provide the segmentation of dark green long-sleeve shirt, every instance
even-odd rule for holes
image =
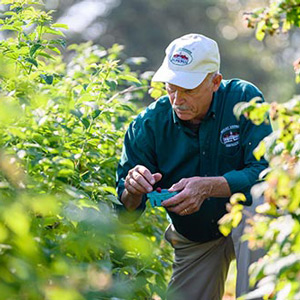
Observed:
[[[183,178],[198,176],[225,176],[232,193],[241,192],[245,193],[247,200],[246,205],[251,205],[252,201],[250,194],[250,189],[257,181],[259,173],[268,166],[264,159],[257,161],[253,155],[253,150],[264,137],[271,133],[271,126],[265,123],[257,126],[242,116],[238,122],[233,113],[234,105],[242,101],[248,101],[257,96],[263,97],[261,92],[253,85],[245,81],[235,79],[233,80],[222,80],[220,87],[214,94],[210,108],[205,118],[196,132],[179,119],[171,107],[168,96],[164,96],[152,104],[139,115],[130,125],[125,137],[123,151],[117,172],[117,190],[120,198],[124,188],[124,180],[129,170],[138,164],[146,167],[153,173],[158,172],[162,174],[162,180],[156,185],[162,188],[169,188]],[[204,242],[221,237],[217,222],[226,212],[226,204],[230,198],[208,198],[203,203],[199,211],[190,215],[180,216],[172,212],[168,212],[177,231],[190,240]],[[142,211],[145,207],[146,196],[138,209]]]

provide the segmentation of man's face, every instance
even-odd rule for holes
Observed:
[[[208,75],[205,79],[200,85],[193,89],[186,89],[166,82],[166,88],[171,104],[179,119],[186,121],[190,121],[193,123],[200,123],[205,116],[210,106],[213,96],[213,92],[217,90],[219,86],[219,80],[215,81],[215,78],[212,78],[212,75]],[[217,76],[222,76],[220,75],[214,75]]]

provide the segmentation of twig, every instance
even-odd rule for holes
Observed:
[[[108,103],[109,103],[119,96],[127,93],[146,89],[151,88],[151,86],[147,85],[149,86],[145,86],[139,87],[131,86],[122,91],[119,92],[113,95],[107,102]]]

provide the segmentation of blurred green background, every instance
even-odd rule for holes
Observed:
[[[27,184],[28,191],[38,193],[15,196],[15,189],[7,193],[7,186],[2,185],[0,217],[6,220],[16,232],[15,238],[0,233],[0,252],[6,254],[1,257],[0,299],[29,299],[42,299],[39,295],[45,293],[47,300],[70,299],[95,299],[100,293],[107,297],[120,295],[127,299],[146,299],[131,297],[133,292],[140,297],[150,294],[155,296],[164,294],[171,263],[171,250],[161,238],[166,222],[164,212],[148,207],[144,216],[128,230],[126,226],[109,229],[110,215],[104,203],[111,203],[111,195],[105,195],[114,192],[114,174],[124,132],[123,123],[138,112],[130,106],[125,109],[126,101],[134,97],[130,94],[118,94],[119,89],[124,87],[124,78],[130,74],[128,68],[123,66],[124,76],[118,79],[115,64],[109,77],[99,76],[105,83],[98,87],[93,70],[93,63],[99,61],[99,47],[76,46],[78,54],[74,56],[74,51],[65,51],[66,64],[57,59],[44,69],[39,59],[39,67],[33,68],[26,59],[31,44],[10,42],[12,51],[21,54],[21,60],[16,54],[15,63],[26,62],[29,72],[14,73],[11,68],[0,65],[1,75],[8,83],[1,95],[5,101],[0,112],[1,149],[21,160],[28,175],[35,180],[35,184]],[[268,5],[270,1],[230,0],[208,1],[184,0],[45,0],[46,10],[53,10],[54,22],[68,24],[70,30],[65,30],[67,45],[89,41],[108,48],[117,43],[125,46],[123,52],[118,46],[101,56],[100,65],[110,70],[109,58],[118,59],[130,65],[132,70],[149,77],[159,66],[164,56],[164,49],[173,39],[190,32],[202,33],[216,40],[221,50],[221,68],[224,78],[238,77],[253,82],[262,90],[267,101],[284,102],[300,91],[296,84],[292,64],[294,60],[300,57],[300,33],[292,30],[288,33],[266,38],[263,42],[256,41],[254,29],[247,28],[243,13]],[[48,206],[59,207],[60,201],[68,203],[63,211],[65,215],[62,221],[54,208],[49,217],[42,209],[51,210]],[[17,231],[20,223],[31,235],[25,236],[25,240],[39,242],[37,249],[43,253],[39,256],[29,249],[33,245],[24,241],[24,229]],[[231,270],[227,292],[224,299],[234,299],[234,270]],[[85,203],[82,199],[97,198],[94,185],[99,189],[100,206]],[[12,160],[0,152],[4,160],[0,164],[0,171],[15,169],[6,163]],[[6,31],[0,33],[0,39],[5,39],[13,33]],[[151,98],[142,95],[141,105],[147,104]],[[36,268],[36,257],[42,261],[43,268]],[[91,101],[83,111],[85,96]],[[17,251],[11,255],[10,251],[15,242]],[[76,206],[66,196],[77,199]],[[105,113],[99,115],[98,104]],[[41,196],[46,190],[50,198]],[[40,199],[47,206],[39,206]],[[145,252],[148,259],[138,254]],[[45,181],[42,176],[45,172],[48,177]],[[2,4],[0,10],[5,11],[6,7]],[[61,296],[62,290],[69,298]],[[29,110],[23,114],[26,104]],[[102,164],[99,170],[99,154]],[[65,199],[59,195],[65,191]],[[71,160],[78,163],[73,167]],[[114,99],[116,92],[120,99]],[[31,210],[39,215],[31,215]],[[56,150],[61,156],[58,160]],[[52,278],[56,280],[53,287]],[[111,99],[117,100],[110,104]],[[115,285],[111,284],[114,277]]]
[[[45,0],[46,9],[55,10],[54,19],[59,23],[67,23],[70,29],[66,32],[68,44],[90,40],[105,47],[109,47],[115,43],[125,46],[124,52],[127,57],[145,57],[147,61],[141,60],[142,64],[138,68],[140,72],[157,70],[164,56],[164,50],[170,41],[184,34],[193,32],[202,33],[214,39],[218,42],[221,52],[221,72],[225,78],[242,78],[256,84],[263,92],[267,101],[285,102],[300,91],[300,87],[295,84],[292,64],[294,60],[300,56],[300,33],[293,31],[273,37],[267,36],[263,42],[255,40],[255,31],[247,27],[244,21],[244,13],[251,11],[253,8],[264,7],[270,1],[247,0],[110,0]]]

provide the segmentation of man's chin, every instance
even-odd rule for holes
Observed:
[[[188,121],[192,119],[192,118],[191,114],[187,111],[176,111],[176,113],[179,119],[183,120],[184,121]]]

